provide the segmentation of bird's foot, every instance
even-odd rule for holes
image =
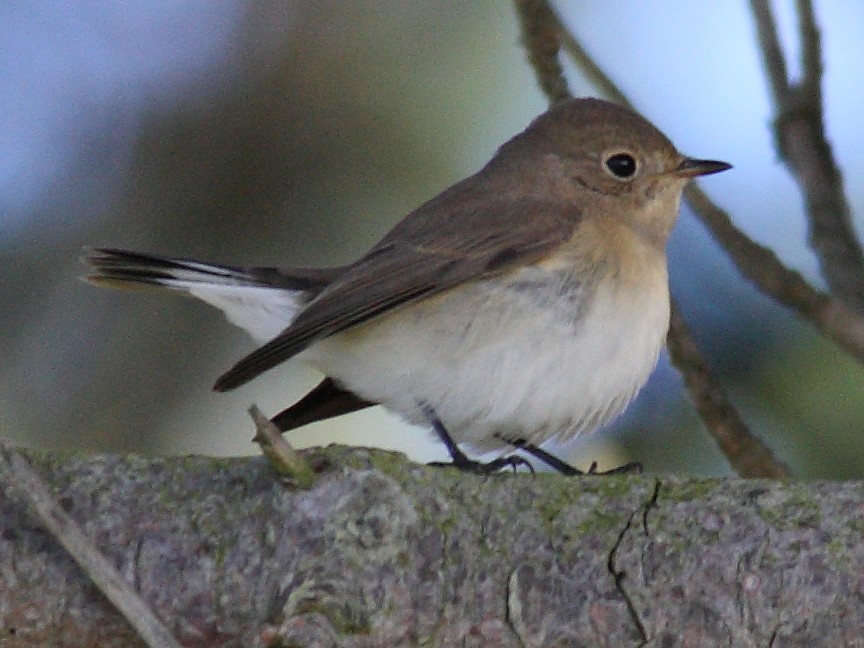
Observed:
[[[487,475],[509,467],[515,472],[519,466],[526,466],[533,474],[534,470],[530,462],[526,459],[517,455],[511,455],[484,462],[473,460],[460,451],[460,456],[453,456],[452,461],[448,462],[431,462],[427,465],[438,467],[453,467],[468,472],[481,475]]]
[[[620,466],[604,471],[597,471],[597,463],[595,460],[584,474],[589,475],[607,476],[610,475],[635,474],[640,474],[643,469],[641,462],[637,461],[629,462]]]
[[[506,439],[499,436],[498,438],[521,450],[526,452],[539,459],[560,473],[566,476],[595,475],[601,476],[637,473],[641,473],[642,467],[641,462],[630,462],[621,466],[605,471],[597,471],[597,461],[592,463],[587,471],[581,471],[548,452],[522,439]]]
[[[515,472],[519,466],[526,466],[533,474],[534,468],[527,459],[517,455],[511,455],[484,462],[477,461],[470,458],[461,450],[452,438],[435,412],[430,406],[420,404],[422,411],[440,439],[446,447],[451,457],[451,462],[432,462],[427,465],[442,467],[454,467],[458,469],[476,474],[487,475],[509,467]]]

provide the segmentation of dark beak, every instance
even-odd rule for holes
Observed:
[[[685,177],[694,177],[718,173],[732,168],[731,164],[725,162],[712,160],[704,160],[689,158],[684,158],[676,170],[677,175]]]

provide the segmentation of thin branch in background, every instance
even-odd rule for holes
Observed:
[[[767,445],[751,433],[723,389],[713,378],[690,332],[677,304],[672,301],[668,350],[682,376],[695,407],[701,419],[711,431],[712,435],[735,472],[741,477],[780,478],[791,476],[788,467],[777,459]]]
[[[10,488],[14,488],[28,504],[43,525],[66,550],[95,585],[115,607],[149,648],[181,648],[180,645],[140,596],[126,583],[113,565],[97,550],[75,522],[55,501],[46,485],[25,459],[11,443],[0,439],[0,471]]]
[[[571,96],[558,56],[560,45],[559,37],[560,23],[546,0],[517,0],[516,5],[520,21],[523,44],[529,56],[529,60],[533,67],[543,92],[552,103],[565,99]]]
[[[668,343],[671,361],[681,373],[690,396],[701,418],[737,473],[745,477],[774,477],[789,476],[788,468],[774,458],[770,450],[756,437],[751,434],[743,420],[709,371],[677,307],[673,304]],[[517,0],[521,18],[525,44],[529,49],[529,58],[535,66],[541,85],[552,103],[562,98],[551,94],[549,88],[566,88],[563,72],[557,57],[559,37],[576,63],[605,96],[623,105],[631,105],[620,90],[593,60],[568,30],[566,30],[545,0]],[[552,48],[529,35],[539,33],[555,33],[556,42],[554,50],[555,64],[537,64],[549,56]],[[561,76],[560,82],[546,77],[553,74]],[[541,20],[542,26],[533,25],[532,20]],[[539,52],[530,51],[532,46],[539,47]],[[557,26],[549,26],[553,20]]]
[[[781,158],[788,166],[803,193],[809,225],[810,244],[820,262],[821,271],[832,292],[858,313],[864,313],[864,253],[851,225],[851,212],[844,193],[842,178],[825,133],[821,90],[822,72],[820,38],[811,1],[803,0],[797,2],[803,76],[800,82],[792,83],[788,77],[774,17],[768,0],[751,0],[750,4],[760,42],[764,68],[770,85],[775,114],[774,129],[775,143]]]
[[[799,273],[784,266],[772,250],[753,241],[733,224],[728,214],[714,203],[698,186],[692,184],[684,191],[687,202],[723,248],[743,275],[753,281],[761,291],[791,309],[860,363],[864,365],[864,318],[830,295],[815,289]]]
[[[769,2],[764,2],[757,0],[751,0],[751,10],[753,14],[756,26],[760,52],[762,53],[764,70],[770,87],[775,104],[780,104],[789,90],[787,67],[779,40]]]
[[[815,97],[821,106],[822,99],[821,90],[821,83],[823,71],[821,53],[821,40],[814,13],[812,3],[808,0],[798,0],[797,7],[799,18],[799,26],[802,43],[801,56],[803,75],[802,84],[809,86],[806,91]]]

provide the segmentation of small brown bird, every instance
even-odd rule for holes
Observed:
[[[86,260],[94,267],[90,282],[118,287],[149,284],[190,294],[214,306],[264,344],[217,379],[215,391],[231,390],[293,356],[321,371],[327,378],[303,399],[273,419],[284,430],[379,403],[413,423],[430,425],[447,445],[457,466],[485,471],[524,461],[505,456],[483,465],[466,458],[458,443],[482,450],[520,446],[563,471],[569,468],[537,447],[549,439],[565,441],[604,424],[624,410],[653,371],[667,332],[670,314],[665,243],[676,220],[682,191],[691,178],[730,169],[729,163],[684,157],[656,127],[629,109],[597,99],[571,99],[556,104],[498,150],[488,165],[411,212],[362,258],[341,268],[239,268],[104,249],[91,250]]]

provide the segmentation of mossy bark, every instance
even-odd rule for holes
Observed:
[[[30,456],[34,466],[52,487],[59,501],[186,646],[701,646],[864,646],[864,483],[805,483],[649,476],[566,478],[549,474],[504,474],[482,477],[412,464],[399,454],[333,447],[304,453],[314,464],[327,463],[309,490],[293,490],[281,484],[262,458],[247,459]],[[6,482],[0,497],[0,645],[15,648],[35,646],[136,646],[135,635],[51,536],[42,530]]]

